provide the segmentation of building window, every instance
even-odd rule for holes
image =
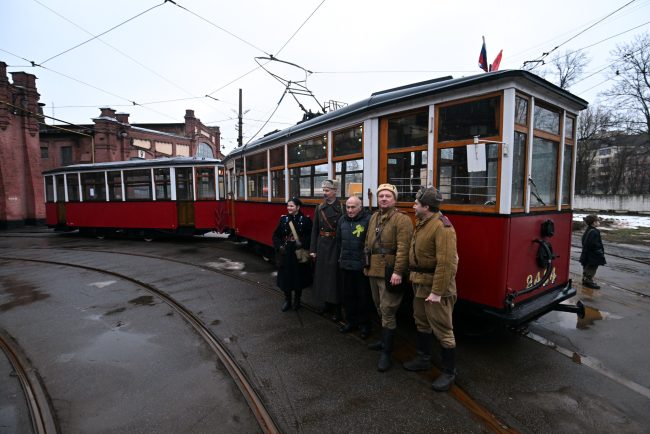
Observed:
[[[154,171],[154,181],[156,192],[156,200],[171,200],[171,183],[170,168],[155,168]]]
[[[322,160],[327,158],[327,135],[322,135],[316,137],[288,145],[288,160],[289,164],[302,163],[314,160]]]
[[[521,132],[516,131],[514,134],[514,141],[512,153],[513,162],[512,179],[512,187],[511,204],[512,208],[523,208],[524,206],[525,180],[526,172],[525,173],[526,163],[526,151],[527,135]]]
[[[48,159],[49,157],[49,148],[47,147],[42,147],[40,148],[41,158],[44,159]]]
[[[194,199],[193,190],[192,168],[179,168],[181,167],[175,169],[176,177],[176,194],[177,200],[182,201],[190,201]]]
[[[72,153],[72,147],[68,146],[64,146],[60,148],[61,158],[61,165],[64,166],[72,164],[73,159],[72,158],[73,154]]]
[[[66,174],[66,180],[68,197],[68,201],[73,202],[77,202],[80,200],[79,193],[79,179],[78,174]]]
[[[531,207],[550,206],[556,204],[557,172],[558,150],[558,143],[553,141],[534,136],[533,143],[531,176],[532,180],[531,185]]]
[[[133,201],[152,200],[151,170],[147,169],[142,170],[127,170],[123,171],[124,177],[125,193],[127,201]]]
[[[451,141],[470,139],[475,136],[486,137],[499,136],[500,114],[500,96],[480,99],[462,103],[457,103],[440,107],[438,110],[438,142]]]
[[[339,183],[339,197],[347,197],[355,195],[362,197],[363,193],[363,159],[358,159],[354,160],[348,160],[335,162],[335,177]]]
[[[91,173],[81,173],[81,181],[84,201],[105,201],[106,199],[105,177],[104,172],[95,172]]]
[[[323,181],[327,179],[328,173],[328,168],[327,164],[321,164],[319,165],[314,165],[291,168],[289,172],[290,196],[292,197],[309,198],[318,198],[322,197],[321,185]]]
[[[205,143],[199,143],[196,154],[197,157],[202,158],[214,158],[214,154],[212,148],[209,144]]]
[[[486,144],[484,145],[469,145],[443,148],[438,150],[438,175],[437,184],[446,203],[453,204],[478,205],[495,205],[497,192],[498,150],[498,144]],[[481,156],[483,160],[476,160],[476,153]],[[484,153],[478,150],[480,146],[484,146]],[[472,158],[468,162],[468,152]]]
[[[196,168],[196,180],[197,200],[216,200],[215,181],[215,172],[214,168],[210,167],[202,167],[200,168]]]
[[[109,192],[109,201],[122,201],[122,175],[120,171],[107,171],[107,176]]]

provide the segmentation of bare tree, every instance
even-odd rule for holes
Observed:
[[[584,51],[575,51],[573,52],[564,52],[564,54],[558,54],[551,60],[550,64],[553,76],[555,77],[555,84],[556,84],[563,89],[567,89],[583,75],[585,67],[587,66],[590,60]]]
[[[631,43],[620,45],[611,53],[615,60],[610,72],[615,84],[602,94],[617,103],[617,111],[621,112],[626,118],[629,131],[633,133],[644,133],[650,135],[650,34],[646,33],[636,37]]]
[[[592,192],[593,184],[590,179],[590,170],[593,166],[598,149],[607,146],[607,142],[608,132],[614,128],[618,124],[609,109],[602,107],[593,105],[580,112],[578,124],[578,143],[576,165],[576,173],[575,190],[577,194],[588,194]]]

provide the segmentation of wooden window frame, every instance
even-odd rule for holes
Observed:
[[[286,158],[285,162],[288,168],[301,166],[306,165],[313,165],[312,161],[313,162],[325,160],[327,163],[328,159],[329,146],[330,146],[328,139],[327,140],[328,135],[327,131],[322,133],[309,136],[299,140],[288,143],[286,143]],[[315,160],[310,160],[303,162],[289,163],[289,150],[291,146],[297,145],[302,142],[308,141],[319,137],[325,137],[325,157],[321,159]]]
[[[289,191],[285,192],[288,198],[291,196],[290,188],[291,186],[291,175],[290,170],[294,168],[322,165],[328,165],[328,159],[313,160],[309,162],[301,163],[295,163],[288,165],[287,169],[286,178],[289,182]],[[322,202],[322,199],[312,198],[307,198],[299,197],[303,203],[316,204]]]
[[[525,213],[525,205],[529,187],[528,183],[527,174],[529,173],[528,160],[529,152],[532,152],[528,145],[530,132],[530,125],[532,105],[530,96],[516,92],[515,94],[515,98],[519,97],[527,101],[526,125],[518,124],[516,121],[516,111],[515,114],[514,131],[522,133],[526,135],[526,141],[524,146],[525,150],[524,171],[524,176],[523,205],[520,207],[512,207],[512,201],[511,204],[511,213]]]
[[[531,146],[530,152],[532,152],[532,146],[534,146],[534,139],[537,137],[557,143],[558,147],[558,152],[556,160],[556,202],[554,205],[550,205],[539,207],[533,206],[532,200],[529,207],[531,213],[536,212],[554,211],[558,209],[561,195],[561,190],[562,186],[559,177],[561,169],[560,162],[561,164],[560,152],[564,152],[563,146],[564,123],[562,118],[562,114],[565,110],[559,107],[545,101],[535,98],[535,105],[550,111],[559,113],[560,118],[559,125],[559,130],[558,134],[549,133],[549,132],[535,128],[533,123],[532,128],[533,134],[530,142]],[[529,107],[529,111],[535,108]],[[531,169],[531,176],[532,174],[532,167]]]
[[[433,152],[432,185],[439,189],[438,180],[438,152],[442,149],[465,146],[469,144],[473,144],[473,138],[451,141],[438,142],[438,135],[440,119],[439,110],[447,106],[465,103],[483,99],[493,98],[498,96],[500,100],[499,108],[496,112],[499,133],[495,136],[480,137],[481,139],[502,142],[503,134],[504,91],[494,91],[486,94],[454,100],[435,105],[435,117],[433,136],[434,143]],[[503,152],[503,143],[497,143],[497,151],[498,155],[497,164],[496,195],[495,204],[490,206],[478,205],[451,204],[446,202],[442,203],[441,208],[445,210],[494,214],[499,214],[501,198],[501,184]],[[528,115],[530,114],[530,102]]]
[[[344,127],[332,131],[332,162],[346,161],[349,160],[361,159],[363,158],[365,142],[365,131],[363,122]],[[349,129],[359,128],[359,126],[362,130],[361,141],[361,152],[340,156],[335,156],[335,134]]]
[[[263,196],[251,196],[248,190],[248,177],[252,175],[256,175],[263,174],[267,175],[267,186],[266,184],[267,189],[270,188],[270,179],[268,179],[268,168],[264,168],[246,172],[246,183],[245,187],[246,191],[246,196],[248,201],[259,202],[268,202],[268,193]],[[268,160],[267,163],[268,165]]]

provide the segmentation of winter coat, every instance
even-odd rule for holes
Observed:
[[[376,211],[370,219],[365,245],[366,249],[371,249],[371,263],[366,275],[370,277],[385,277],[385,267],[394,266],[394,273],[403,277],[408,270],[408,251],[413,230],[413,225],[410,218],[404,213],[394,208],[384,213]],[[378,238],[378,230],[382,231]]]
[[[312,228],[310,250],[311,252],[316,253],[316,257],[314,271],[314,281],[312,287],[315,296],[317,300],[324,302],[337,304],[340,303],[340,287],[338,271],[338,252],[336,238],[336,230],[338,222],[343,213],[341,204],[337,199],[331,204],[324,202],[318,205],[315,210],[314,217],[314,224]]]
[[[277,262],[279,267],[277,277],[277,284],[280,289],[286,292],[302,289],[309,286],[312,281],[311,263],[299,263],[295,253],[296,249],[296,242],[294,238],[290,227],[289,222],[293,222],[303,248],[309,249],[312,221],[300,211],[295,215],[282,215],[272,237],[273,243],[275,249]]]
[[[582,237],[582,245],[583,249],[580,258],[580,262],[583,266],[588,265],[594,265],[598,266],[606,264],[604,248],[599,230],[592,226],[588,226]]]
[[[344,270],[363,271],[364,248],[369,222],[371,215],[363,208],[355,218],[351,218],[345,215],[340,218],[337,228],[337,234],[336,238],[339,251],[339,267]]]
[[[455,230],[450,221],[442,213],[438,212],[423,220],[417,220],[409,251],[409,258],[410,280],[417,285],[419,292],[415,294],[416,297],[425,298],[431,293],[441,296],[456,295],[456,285],[455,278],[458,266],[457,242]],[[429,290],[425,290],[428,285]]]

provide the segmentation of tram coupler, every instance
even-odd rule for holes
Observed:
[[[576,313],[579,318],[585,318],[585,309],[584,304],[580,301],[576,301],[578,302],[574,305],[560,304],[556,304],[553,308],[553,310],[565,312]]]

